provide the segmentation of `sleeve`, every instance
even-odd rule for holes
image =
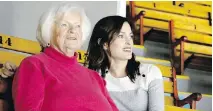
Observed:
[[[95,75],[97,78],[101,87],[101,89],[104,95],[107,99],[113,110],[114,111],[119,111],[115,104],[111,98],[106,88],[106,81],[101,77],[99,73],[95,72]]]
[[[15,75],[13,83],[12,92],[13,97],[14,101],[14,105],[15,111],[40,111],[43,103],[44,95],[44,80],[41,68],[39,68],[39,62],[37,59],[28,57],[29,58],[24,59],[22,62]]]
[[[152,79],[148,86],[148,92],[149,104],[148,102],[149,106],[149,111],[164,111],[164,92],[163,81],[162,74],[160,70],[157,66],[152,66],[152,67],[150,71],[151,74],[149,74]]]

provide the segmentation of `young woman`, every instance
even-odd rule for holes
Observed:
[[[88,49],[87,54],[88,52],[88,56],[86,64],[88,64],[88,68],[98,71],[101,75],[106,80],[107,84],[106,86],[109,92],[111,97],[120,111],[164,111],[164,99],[163,82],[162,75],[160,71],[156,66],[149,64],[143,64],[135,60],[135,57],[132,51],[134,34],[133,33],[133,26],[126,18],[119,16],[108,16],[98,21],[93,30]]]

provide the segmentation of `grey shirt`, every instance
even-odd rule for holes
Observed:
[[[135,83],[131,82],[131,81],[127,76],[122,78],[116,78],[114,77],[108,72],[105,79],[107,83],[107,85],[106,86],[109,92],[111,97],[120,111],[164,111],[164,97],[163,80],[161,72],[158,67],[155,66],[150,64],[141,64],[140,67],[140,73],[145,75],[145,78],[141,75],[136,77]]]

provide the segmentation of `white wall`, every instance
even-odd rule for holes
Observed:
[[[40,15],[49,8],[53,5],[60,3],[61,2],[25,2],[27,1],[21,2],[13,2],[9,1],[11,2],[0,2],[0,33],[4,33],[5,34],[23,38],[25,39],[32,40],[36,41],[35,34],[36,36],[36,29]],[[90,2],[88,1],[83,1],[77,2],[71,1],[71,2],[79,5],[85,8],[87,14],[91,21],[93,26],[99,20],[103,17],[110,15],[114,15],[117,14],[117,2],[115,1],[103,1],[105,2],[95,1]],[[86,42],[83,46],[84,51],[87,47],[89,42]]]
[[[10,6],[12,5],[11,2],[0,2],[0,33],[4,33],[9,34],[11,33],[11,28],[10,28],[12,25],[12,13],[11,15],[13,8]]]

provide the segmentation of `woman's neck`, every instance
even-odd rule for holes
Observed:
[[[59,52],[66,56],[71,57],[73,57],[75,53],[76,52],[67,48],[60,49],[55,46],[51,46]]]
[[[127,67],[128,60],[123,61],[125,60],[117,60],[111,59],[110,62],[110,66],[109,70],[112,75],[113,76],[117,78],[121,78],[127,76],[126,69],[126,65]]]
[[[65,49],[64,50],[62,53],[67,56],[70,57],[74,56],[75,51],[71,50],[67,48]]]

